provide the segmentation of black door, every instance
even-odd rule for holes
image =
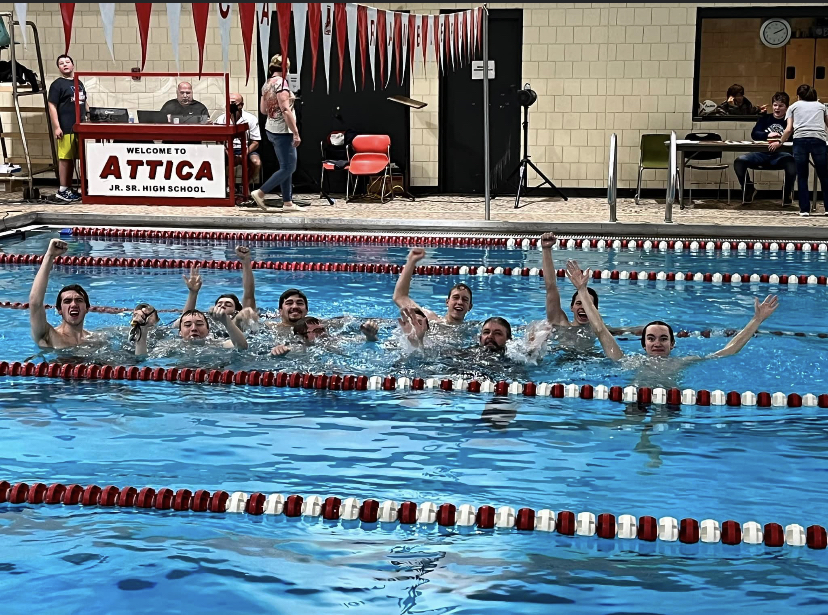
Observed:
[[[483,113],[483,80],[472,80],[471,66],[467,66],[448,72],[440,80],[439,137],[439,190],[446,193],[475,194],[484,192]],[[489,13],[489,56],[495,63],[495,78],[489,82],[490,126],[490,156],[492,189],[505,188],[504,181],[520,161],[520,106],[517,100],[517,90],[522,87],[521,78],[523,10],[519,9],[492,9]]]

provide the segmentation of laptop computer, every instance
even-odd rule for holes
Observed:
[[[90,121],[97,123],[129,123],[129,114],[127,109],[121,108],[89,107],[89,113]]]
[[[166,113],[154,110],[138,110],[137,113],[139,123],[146,124],[165,124],[169,123]]]

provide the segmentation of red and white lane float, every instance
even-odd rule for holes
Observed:
[[[825,549],[828,544],[825,527],[812,525],[747,522],[741,524],[733,520],[726,520],[641,516],[627,514],[595,513],[520,507],[482,505],[442,503],[347,498],[259,492],[255,493],[162,488],[106,485],[107,486],[35,482],[31,484],[24,482],[11,483],[2,479],[0,483],[0,503],[15,505],[145,509],[198,513],[262,515],[357,523],[370,528],[391,524],[452,527],[459,529],[535,531],[571,536],[596,537],[607,540],[682,543],[686,544],[707,543],[764,545],[768,547],[807,547],[811,549]]]
[[[216,385],[239,385],[317,390],[350,391],[380,391],[425,390],[509,396],[567,398],[590,400],[607,400],[618,403],[643,405],[702,406],[811,407],[828,408],[828,394],[821,395],[776,392],[728,391],[720,390],[607,386],[603,385],[496,381],[484,380],[466,380],[462,378],[407,377],[301,373],[293,372],[252,371],[202,368],[176,368],[74,364],[18,362],[0,361],[0,377],[24,377],[90,381],[107,380],[194,383]]]

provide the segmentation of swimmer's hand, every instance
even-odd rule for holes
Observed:
[[[373,342],[377,341],[377,336],[379,327],[376,321],[372,320],[369,320],[361,324],[360,331],[365,335],[366,341],[369,341]]]
[[[775,295],[768,295],[760,305],[758,298],[755,298],[755,319],[760,322],[761,322],[768,318],[778,307],[778,297]]]
[[[397,321],[403,333],[411,343],[422,346],[422,342],[428,329],[427,320],[416,318],[412,310],[408,308],[401,309],[401,316]]]
[[[425,257],[425,252],[424,248],[420,247],[415,247],[410,250],[406,261],[410,264],[415,264],[421,260]]]
[[[281,356],[290,352],[290,347],[284,344],[280,344],[271,349],[271,354],[275,356]]]
[[[226,326],[230,317],[223,309],[217,306],[212,306],[207,310],[207,314],[221,324]]]
[[[567,262],[566,273],[568,278],[573,285],[577,290],[581,290],[582,288],[586,288],[591,271],[588,269],[584,271],[581,270],[577,262],[578,261],[570,260]]]
[[[52,238],[47,249],[45,257],[49,259],[53,259],[66,253],[68,249],[68,244],[64,241],[57,238]]]
[[[197,265],[193,265],[190,270],[190,276],[182,275],[182,279],[184,280],[186,286],[191,293],[197,293],[200,291],[202,284],[202,280],[199,272],[199,268]]]
[[[544,233],[541,238],[541,247],[544,249],[550,249],[554,246],[557,241],[557,237],[556,237],[555,233],[551,232],[549,233]]]
[[[235,252],[238,258],[244,263],[249,263],[251,260],[251,255],[249,247],[245,246],[238,246],[235,248]]]

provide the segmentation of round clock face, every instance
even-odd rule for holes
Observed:
[[[783,19],[769,19],[763,23],[760,29],[760,37],[763,43],[768,47],[777,48],[786,45],[790,39],[791,35],[791,28],[789,23]]]

